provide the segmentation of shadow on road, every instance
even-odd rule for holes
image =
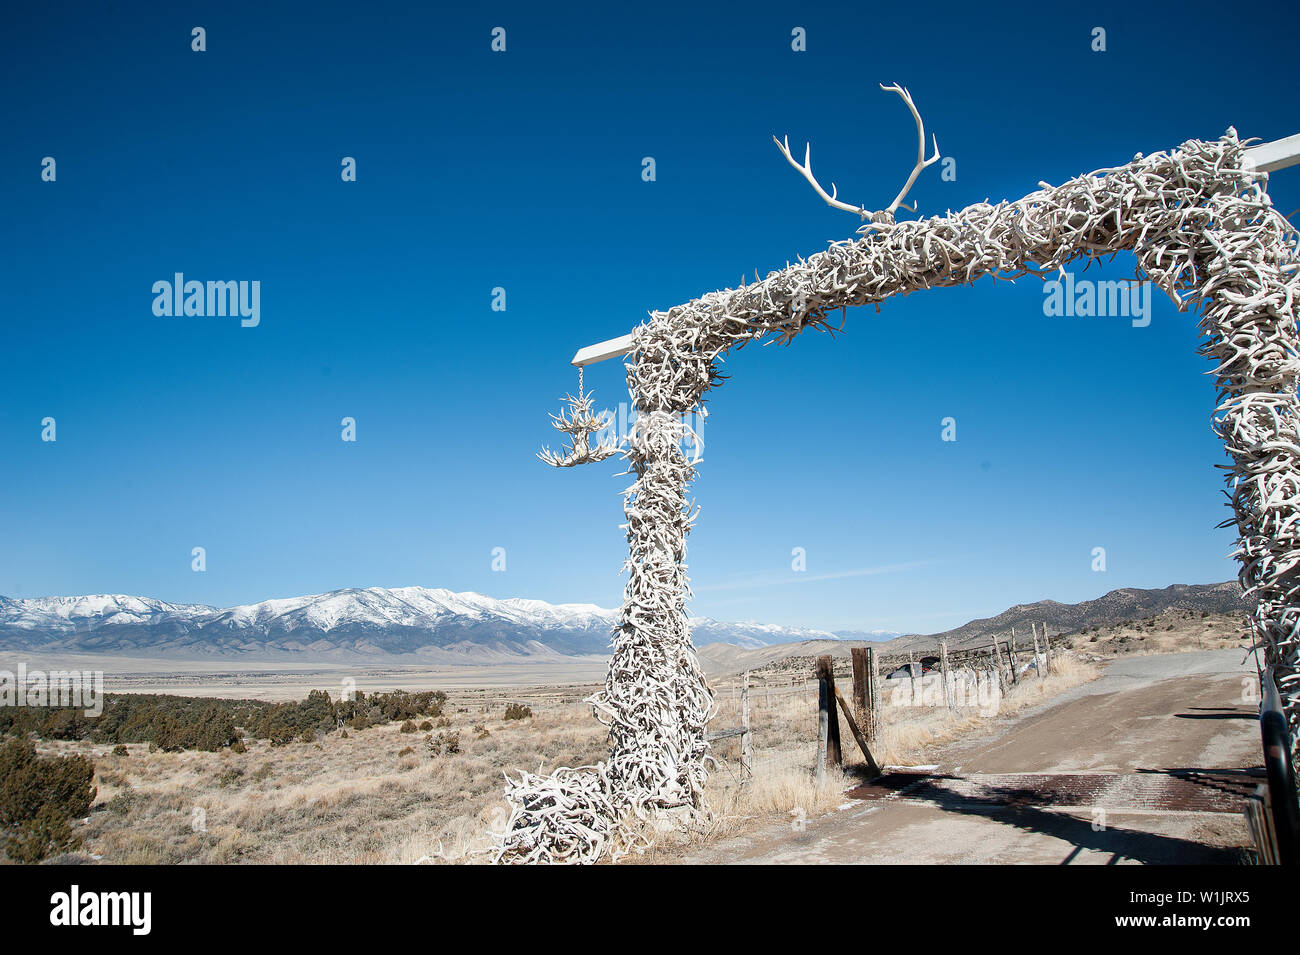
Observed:
[[[893,794],[908,801],[923,800],[946,812],[983,817],[1026,832],[1047,835],[1074,846],[1060,862],[1069,865],[1084,850],[1112,855],[1107,865],[1129,860],[1144,864],[1203,864],[1234,865],[1246,861],[1241,849],[1211,846],[1187,839],[1109,825],[1104,814],[1090,820],[1047,808],[1056,805],[1052,795],[1031,787],[983,786],[977,794],[952,789],[966,782],[965,778],[951,775],[918,776],[914,774],[892,774],[850,793],[861,798]],[[1224,770],[1170,770],[1206,785],[1223,785]]]
[[[1207,720],[1235,720],[1258,721],[1258,716],[1254,714],[1230,712],[1221,712],[1217,713],[1175,713],[1174,717],[1180,719]]]

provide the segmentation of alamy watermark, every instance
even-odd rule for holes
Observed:
[[[988,718],[998,714],[1002,697],[1001,684],[996,674],[986,670],[959,669],[949,674],[947,692],[941,673],[933,671],[913,677],[902,676],[888,679],[885,684],[891,688],[891,704],[900,707],[918,707],[935,708],[950,705],[957,708],[968,708],[977,710],[981,716]]]
[[[1073,274],[1066,270],[1060,278],[1045,282],[1043,287],[1044,293],[1043,314],[1050,317],[1129,317],[1133,327],[1147,327],[1151,322],[1151,283],[1146,281],[1096,280],[1082,279],[1076,281]]]
[[[639,415],[635,407],[626,402],[620,402],[616,411],[608,409],[598,412],[605,426],[593,435],[592,443],[613,443],[622,450],[628,447]],[[703,428],[707,412],[702,410],[686,412],[679,417],[683,426],[681,434],[680,447],[689,460],[699,460],[704,447]]]
[[[74,883],[67,892],[56,892],[51,895],[49,921],[55,927],[95,926],[100,927],[128,927],[134,936],[150,935],[151,927],[152,893],[148,891],[104,891],[82,890]]]
[[[160,317],[240,317],[242,327],[256,327],[260,322],[260,280],[205,281],[185,280],[183,273],[175,273],[172,281],[160,280],[153,283],[153,315]]]
[[[44,708],[63,707],[81,708],[86,717],[99,717],[103,711],[103,671],[51,670],[28,670],[26,663],[20,663],[16,672],[0,669],[0,706]]]

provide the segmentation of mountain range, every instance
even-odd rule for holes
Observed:
[[[184,659],[234,658],[312,661],[366,659],[418,663],[486,663],[527,658],[540,661],[606,654],[618,611],[589,604],[552,604],[532,599],[497,599],[479,594],[418,587],[348,589],[227,608],[171,603],[147,597],[103,595],[19,599],[0,597],[0,650],[106,654]],[[700,617],[691,619],[696,645],[727,644],[747,650],[815,641],[881,642],[887,652],[937,644],[943,638],[954,648],[982,643],[1015,627],[1028,635],[1030,623],[1047,624],[1054,634],[1149,617],[1173,608],[1231,614],[1246,609],[1237,583],[1179,585],[1153,590],[1125,588],[1074,605],[1048,600],[1014,606],[994,617],[978,619],[939,635],[903,635],[882,631],[829,631],[747,622],[726,622]]]
[[[479,594],[418,587],[349,589],[222,609],[204,605],[170,603],[145,596],[105,595],[19,599],[0,597],[0,649],[196,659],[215,657],[330,659],[399,657],[409,662],[489,662],[502,659],[549,658],[607,654],[618,611],[589,604],[553,604],[531,599],[497,599]],[[696,643],[725,642],[748,648],[817,639],[838,639],[835,634],[820,630],[693,618],[693,632]]]

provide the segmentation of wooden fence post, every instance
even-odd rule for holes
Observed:
[[[946,640],[940,640],[940,656],[941,674],[943,682],[945,704],[949,710],[955,709],[953,688],[951,682],[948,661],[948,649]]]
[[[868,726],[864,729],[868,742],[874,745],[878,741],[880,729],[883,721],[884,703],[882,695],[879,668],[879,657],[874,648],[867,648],[870,711],[869,715]]]
[[[1021,682],[1021,661],[1015,659],[1015,627],[1011,628],[1011,638],[1006,644],[1006,654],[1011,657],[1011,682],[1016,683]]]
[[[853,702],[855,717],[859,726],[867,733],[870,721],[869,701],[870,695],[867,659],[868,649],[863,647],[855,647],[851,649],[851,656],[853,679]]]
[[[865,759],[868,770],[873,779],[883,775],[871,752],[869,747],[851,713],[847,703],[832,681],[831,687],[837,701],[842,709],[850,730],[860,749]]]
[[[1045,670],[1043,660],[1040,651],[1040,646],[1035,624],[1031,623],[1031,631],[1033,635],[1035,668],[1037,676],[1041,678],[1045,675]]]
[[[819,679],[818,684],[819,689],[818,698],[818,742],[816,766],[816,781],[818,786],[824,784],[826,775],[828,736],[828,702],[825,682]],[[820,676],[820,661],[818,661],[818,672]]]
[[[750,728],[750,705],[749,692],[750,673],[747,669],[744,674],[741,695],[741,716],[743,733],[741,739],[741,774],[742,782],[748,781],[752,775],[752,740]]]
[[[824,766],[838,767],[842,765],[838,715],[836,704],[832,656],[827,655],[817,657],[817,670],[819,685],[819,775],[824,780],[825,771]],[[824,749],[824,760],[821,754]]]
[[[1017,664],[1014,652],[1015,634],[1014,627],[1012,627],[1010,639],[1007,646],[1007,655],[1011,671],[1012,683],[1017,685],[1019,681],[1017,669]]]
[[[1044,623],[1044,639],[1046,646],[1046,669],[1048,673],[1052,673],[1052,667],[1051,644],[1047,634],[1047,628],[1045,620]]]

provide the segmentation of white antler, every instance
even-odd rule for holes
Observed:
[[[810,143],[806,144],[805,160],[802,165],[795,161],[790,150],[787,136],[784,143],[773,135],[773,140],[784,155],[790,165],[800,172],[824,201],[834,208],[861,215],[864,220],[871,214],[865,207],[854,206],[837,199],[836,185],[832,182],[832,192],[828,195],[818,182],[811,172],[810,155]]]
[[[881,90],[896,92],[906,103],[916,123],[918,131],[918,155],[916,163],[903,188],[887,208],[878,212],[872,212],[864,206],[854,206],[837,199],[837,190],[833,182],[830,195],[823,189],[811,172],[810,153],[810,144],[806,144],[805,160],[802,165],[792,157],[787,136],[784,143],[774,136],[774,141],[792,167],[799,171],[824,201],[834,208],[857,214],[864,220],[871,219],[874,226],[892,224],[894,212],[901,206],[915,212],[915,207],[905,205],[903,201],[923,169],[936,162],[940,157],[937,145],[937,137],[933,137],[934,154],[930,159],[925,158],[925,133],[923,121],[908,90],[897,84],[886,86],[881,83]]]
[[[934,155],[929,159],[925,159],[925,133],[923,121],[908,90],[897,84],[887,87],[881,84],[882,90],[897,92],[907,105],[912,114],[918,130],[918,156],[913,169],[899,194],[885,211],[892,215],[899,207],[922,170],[936,162],[940,157],[937,145],[937,138],[932,135],[934,150]],[[915,206],[909,207],[903,206],[911,211],[915,211]]]

